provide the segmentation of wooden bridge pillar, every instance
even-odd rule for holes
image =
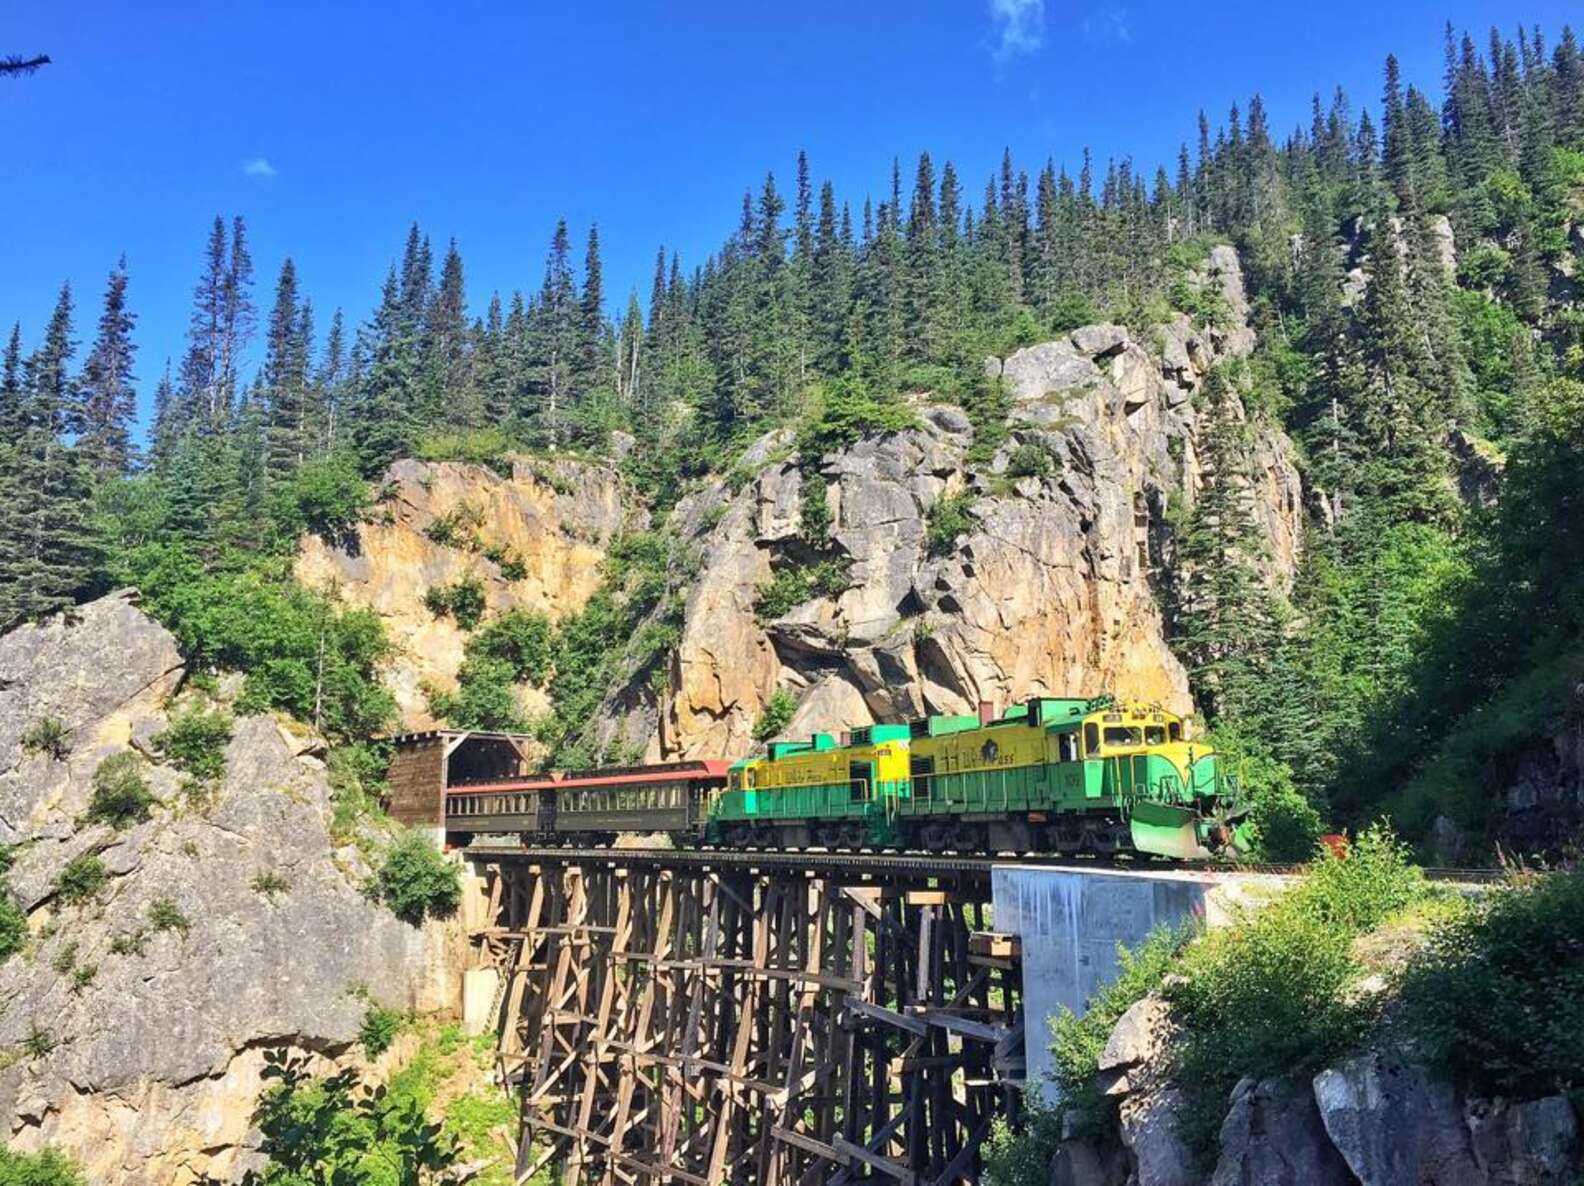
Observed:
[[[474,936],[479,961],[501,972],[495,1015],[500,1072],[522,1100],[522,1127],[516,1165],[519,1182],[554,1161],[568,1186],[642,1182],[795,1186],[887,1180],[923,1186],[975,1181],[980,1147],[994,1118],[1015,1108],[1022,1074],[1021,988],[1015,947],[986,933],[989,884],[970,879],[942,890],[918,872],[847,878],[784,867],[757,869],[743,862],[668,864],[663,852],[615,852],[487,862],[491,918]]]

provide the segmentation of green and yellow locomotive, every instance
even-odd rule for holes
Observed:
[[[772,742],[764,754],[736,762],[729,768],[727,786],[709,810],[706,838],[731,847],[871,847],[973,852],[1113,852],[1124,849],[1179,858],[1211,855],[1240,847],[1240,825],[1246,810],[1236,780],[1223,771],[1211,746],[1188,739],[1184,719],[1155,706],[1106,698],[1032,698],[995,717],[986,708],[976,715],[936,715],[902,725],[869,725],[840,740],[820,733],[806,742]]]

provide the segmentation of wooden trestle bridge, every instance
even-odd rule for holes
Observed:
[[[522,1102],[517,1182],[555,1163],[566,1185],[657,1182],[791,1186],[872,1182],[933,1186],[977,1181],[981,1145],[996,1118],[1016,1112],[1023,1070],[1020,968],[1016,941],[989,932],[990,861],[848,855],[475,848],[468,855],[487,882],[487,924],[474,935],[476,959],[501,973],[495,1010],[500,1071]]]

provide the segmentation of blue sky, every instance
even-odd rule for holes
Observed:
[[[0,83],[0,327],[19,319],[33,340],[63,279],[78,291],[80,337],[88,338],[107,269],[127,254],[146,398],[167,356],[179,358],[202,241],[214,213],[245,215],[251,230],[263,307],[282,257],[291,254],[325,324],[334,305],[361,320],[413,219],[440,244],[454,235],[465,257],[472,310],[481,311],[491,290],[537,285],[553,221],[565,214],[580,245],[590,220],[600,223],[610,300],[619,307],[632,286],[645,295],[658,244],[674,245],[694,265],[734,226],[741,194],[771,168],[789,191],[798,149],[849,198],[884,190],[895,155],[908,175],[919,149],[954,161],[975,196],[1006,144],[1030,170],[1048,156],[1075,166],[1086,143],[1100,160],[1130,154],[1145,169],[1173,160],[1201,105],[1215,118],[1258,89],[1280,134],[1306,118],[1310,93],[1342,83],[1356,99],[1376,97],[1384,54],[1397,52],[1408,79],[1439,91],[1442,22],[1471,29],[1482,45],[1489,25],[1538,24],[1552,41],[1576,6],[1544,0],[1527,5],[1339,0],[1326,6],[1236,2],[1201,5],[1045,0],[768,4],[595,4],[355,2],[201,3],[15,0],[0,7],[0,53],[49,52],[55,63],[32,77]]]

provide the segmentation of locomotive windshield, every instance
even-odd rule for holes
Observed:
[[[1142,744],[1142,731],[1137,726],[1107,726],[1104,731],[1104,741],[1107,746],[1126,747],[1135,747]]]

